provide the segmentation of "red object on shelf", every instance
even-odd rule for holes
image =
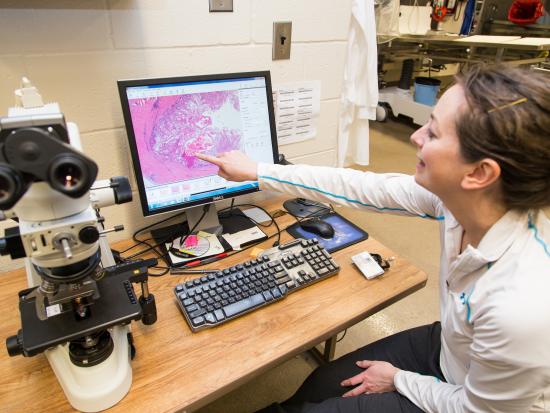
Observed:
[[[541,0],[515,0],[512,4],[509,10],[508,16],[508,20],[516,24],[521,25],[534,24],[538,18],[544,15],[544,10],[543,5]]]
[[[440,22],[443,20],[447,13],[447,7],[440,1],[436,1],[433,7],[431,16],[434,21]]]

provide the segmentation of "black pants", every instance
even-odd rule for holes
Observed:
[[[419,408],[406,398],[397,392],[392,392],[373,394],[364,394],[354,397],[341,398],[344,393],[355,387],[344,387],[340,385],[341,381],[352,377],[364,370],[356,365],[356,361],[363,360],[376,360],[389,362],[398,368],[436,377],[444,381],[439,362],[441,343],[440,339],[441,329],[440,323],[414,328],[377,341],[348,354],[313,371],[294,395],[286,401],[280,404],[273,404],[260,412],[265,413],[361,413],[422,412]]]

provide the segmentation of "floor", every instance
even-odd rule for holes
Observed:
[[[402,217],[362,212],[349,209],[339,208],[338,212],[366,230],[372,236],[426,272],[429,277],[426,287],[349,329],[344,338],[337,344],[336,357],[383,337],[408,328],[433,322],[439,318],[438,279],[439,236],[437,223],[427,219]],[[242,413],[253,412],[275,401],[281,401],[291,396],[305,378],[317,366],[307,353],[288,361],[199,410],[198,413]],[[383,123],[371,122],[370,151],[372,163],[366,168],[358,168],[378,172],[397,172],[413,174],[416,162],[415,149],[409,141],[409,136],[415,129],[411,124],[400,121],[390,121]]]

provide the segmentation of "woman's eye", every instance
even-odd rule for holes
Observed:
[[[429,130],[427,131],[429,139],[433,139],[438,137],[433,133],[431,129],[427,129]]]

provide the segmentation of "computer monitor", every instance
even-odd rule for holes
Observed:
[[[214,155],[232,150],[240,150],[258,162],[277,163],[278,151],[275,127],[270,75],[269,71],[148,79],[123,80],[117,81],[141,205],[144,217],[186,208],[189,229],[196,225],[199,217],[203,216],[203,207],[195,207],[227,198],[246,194],[260,190],[257,182],[229,182],[217,175],[218,167],[199,159],[194,155],[198,152]],[[211,228],[213,224],[218,225],[214,207],[211,211],[197,226],[195,230]]]

